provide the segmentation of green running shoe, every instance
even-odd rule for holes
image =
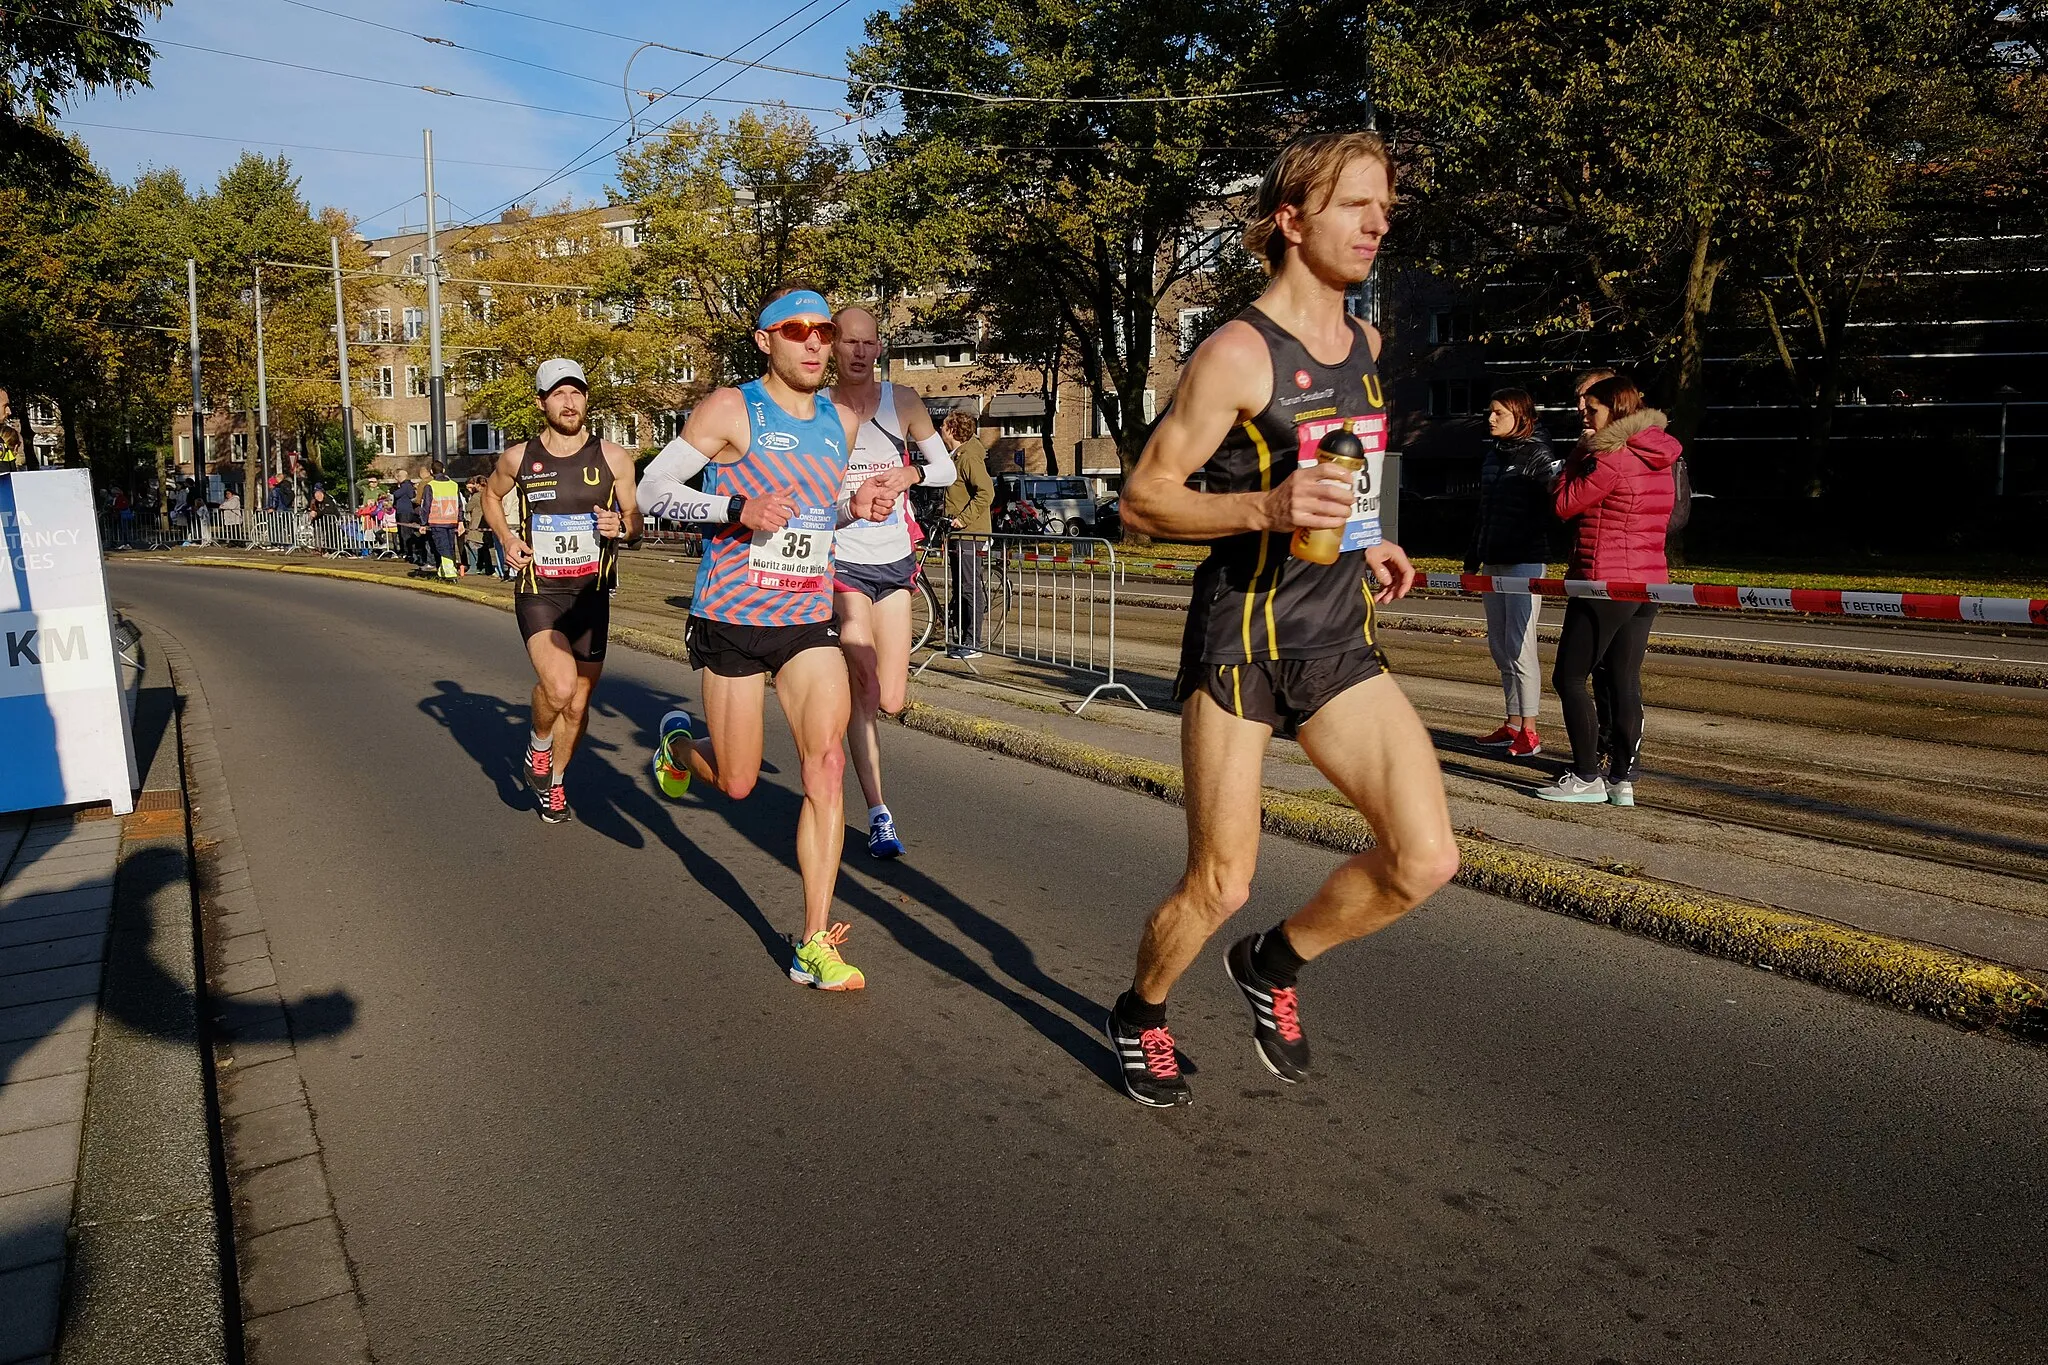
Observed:
[[[671,750],[671,745],[679,739],[686,744],[693,739],[694,722],[688,712],[678,709],[666,713],[660,723],[652,763],[653,775],[660,790],[667,798],[680,798],[688,792],[692,775],[686,765],[675,758]]]
[[[866,985],[863,973],[842,959],[838,950],[847,937],[849,926],[842,923],[833,925],[829,931],[820,931],[795,946],[789,972],[790,979],[798,984],[829,991],[860,990]]]

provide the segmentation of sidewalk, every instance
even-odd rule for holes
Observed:
[[[206,1365],[227,1359],[218,1225],[198,1019],[194,925],[174,700],[166,667],[152,658],[135,695],[136,748],[146,774],[134,814],[116,819],[104,807],[0,816],[0,1214],[0,1365],[63,1359],[67,1365]]]
[[[0,1030],[0,1362],[45,1361],[54,1347],[86,1107],[88,1071],[109,929],[122,827],[115,819],[88,820],[61,813],[0,816]]]

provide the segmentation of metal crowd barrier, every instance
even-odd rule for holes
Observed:
[[[1116,676],[1116,608],[1121,575],[1114,544],[1104,539],[955,534],[947,538],[943,590],[938,592],[947,658],[974,651],[1102,678],[1074,709],[1077,715],[1105,692],[1119,692],[1143,710],[1146,704]],[[917,669],[920,674],[943,656],[935,652]]]
[[[359,517],[345,514],[311,517],[302,512],[261,511],[224,514],[216,508],[170,516],[106,513],[100,517],[102,545],[110,550],[160,550],[175,547],[215,546],[337,558],[398,558],[395,532],[365,530]]]

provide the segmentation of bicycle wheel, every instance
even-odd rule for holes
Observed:
[[[938,630],[943,617],[939,599],[928,575],[920,572],[915,579],[910,597],[911,629],[912,641],[910,651],[912,655],[926,648]]]

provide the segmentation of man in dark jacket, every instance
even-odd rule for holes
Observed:
[[[409,470],[392,492],[394,516],[398,532],[400,555],[416,565],[424,564],[424,552],[421,545],[420,528],[421,519],[418,507],[418,491]]]

